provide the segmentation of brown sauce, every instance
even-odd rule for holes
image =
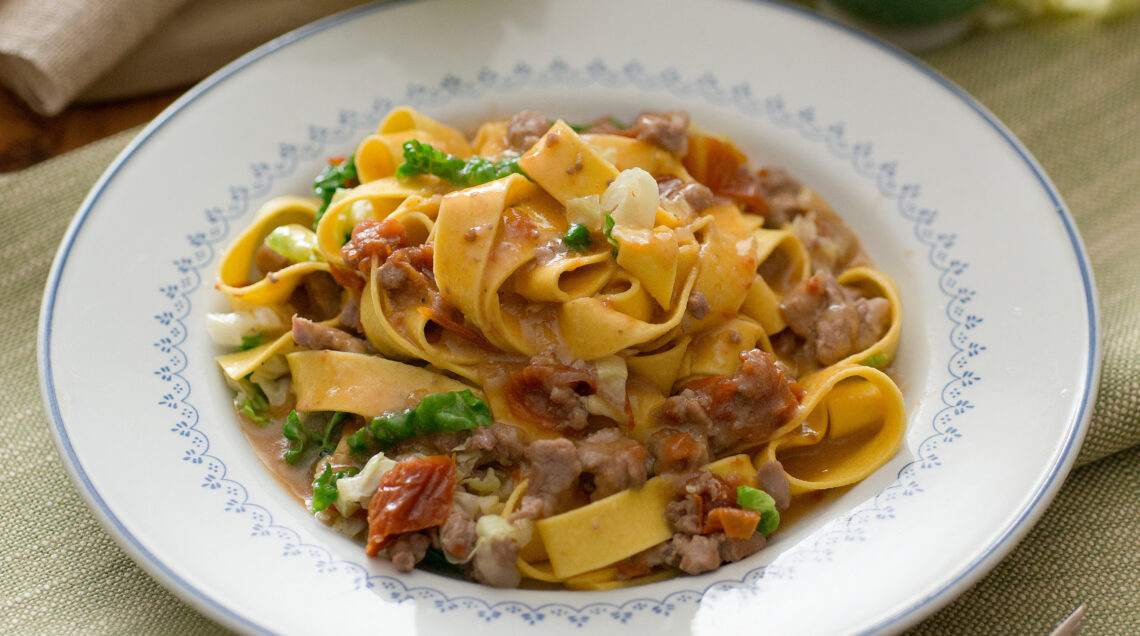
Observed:
[[[292,466],[284,461],[283,454],[289,446],[289,442],[282,433],[282,425],[290,409],[286,409],[283,414],[279,414],[280,408],[276,408],[271,411],[269,423],[264,426],[259,425],[235,410],[235,416],[240,425],[241,431],[263,467],[296,499],[303,504],[312,497],[312,478],[308,465]]]
[[[866,447],[878,433],[881,426],[869,426],[853,434],[836,439],[827,436],[818,443],[808,446],[792,448],[777,453],[777,457],[787,473],[801,479],[812,481],[829,477],[830,467],[846,464],[850,457]]]

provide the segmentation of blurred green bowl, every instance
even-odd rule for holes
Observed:
[[[902,26],[913,26],[928,25],[958,16],[982,4],[988,0],[829,0],[832,4],[861,18],[883,24]]]

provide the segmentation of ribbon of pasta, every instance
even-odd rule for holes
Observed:
[[[435,277],[442,296],[462,312],[467,320],[475,324],[492,344],[505,351],[534,354],[534,345],[523,337],[515,316],[504,316],[498,291],[510,276],[533,257],[534,247],[533,242],[503,240],[504,210],[536,198],[541,192],[523,176],[515,174],[508,177],[444,196],[436,223],[434,262]]]
[[[292,264],[259,280],[250,282],[248,277],[253,265],[255,254],[265,237],[277,227],[294,224],[310,227],[316,215],[318,203],[316,199],[289,196],[273,199],[262,207],[253,223],[242,232],[222,257],[217,272],[217,288],[224,293],[235,308],[251,305],[275,305],[285,302],[304,276],[319,271],[329,272],[329,265],[320,261],[310,261]]]
[[[292,352],[286,356],[292,374],[294,391],[297,397],[296,410],[301,411],[339,411],[374,417],[417,405],[424,395],[465,390],[472,387],[433,371],[370,355],[332,351],[305,351]]]
[[[553,575],[561,580],[604,567],[672,538],[673,531],[666,519],[666,508],[673,495],[672,476],[653,477],[638,489],[626,490],[573,510],[537,521],[535,525],[546,549]],[[751,483],[756,471],[747,455],[735,455],[711,463],[704,468],[735,483]]]
[[[860,481],[882,466],[897,452],[905,430],[905,405],[900,391],[890,377],[878,370],[867,366],[839,363],[814,374],[805,384],[807,393],[801,406],[801,415],[789,423],[796,426],[789,431],[787,425],[757,454],[757,462],[778,459],[783,464],[793,494],[841,487]]]
[[[863,351],[854,353],[838,363],[872,364],[878,367],[885,367],[893,360],[898,348],[901,331],[901,303],[895,282],[890,276],[879,270],[868,267],[855,267],[844,272],[836,279],[840,284],[858,288],[871,297],[881,297],[887,300],[890,306],[889,326],[883,336],[875,343]]]
[[[287,332],[270,342],[266,343],[245,351],[240,351],[220,356],[216,359],[223,372],[233,380],[238,380],[247,376],[255,371],[273,356],[288,354],[296,349],[291,332]]]
[[[398,179],[394,177],[386,177],[355,187],[343,196],[334,200],[321,218],[316,230],[318,245],[322,255],[327,262],[337,265],[343,265],[343,259],[340,252],[358,221],[366,219],[383,220],[395,211],[410,197],[430,198],[442,190],[442,186],[436,181],[428,178]]]

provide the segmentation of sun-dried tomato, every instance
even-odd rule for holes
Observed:
[[[731,507],[719,507],[713,509],[709,512],[702,531],[703,535],[719,531],[723,531],[726,537],[737,539],[749,539],[755,531],[761,518],[760,513]]]
[[[411,458],[401,461],[382,475],[380,484],[370,503],[368,514],[369,531],[366,551],[369,556],[374,556],[399,534],[442,525],[451,511],[457,479],[456,468],[451,458],[443,455],[423,458]]]
[[[363,273],[369,273],[371,266],[371,259],[376,256],[381,264],[395,251],[407,244],[407,233],[402,224],[393,218],[380,221],[365,219],[356,224],[352,231],[351,239],[341,248],[341,254],[346,265]]]
[[[665,462],[670,464],[686,462],[698,456],[701,451],[701,446],[688,434],[683,432],[679,432],[670,435],[661,441],[661,459]]]
[[[714,137],[700,135],[690,136],[687,155],[683,158],[683,164],[696,180],[704,184],[717,195],[727,196],[746,206],[747,211],[761,215],[768,213],[768,205],[763,193],[760,177],[748,169],[746,156],[730,143]]]

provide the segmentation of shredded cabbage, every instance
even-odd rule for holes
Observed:
[[[359,509],[367,507],[380,484],[383,474],[396,465],[395,461],[387,457],[382,453],[376,453],[365,465],[359,473],[351,477],[342,478],[337,481],[338,495],[334,505],[342,516],[349,517]]]
[[[285,326],[283,320],[273,309],[263,306],[257,306],[226,313],[207,313],[206,318],[206,333],[214,343],[219,346],[240,347],[242,343],[242,337],[256,334],[283,330]]]
[[[622,171],[607,188],[600,198],[601,208],[612,216],[615,225],[636,228],[653,228],[658,206],[659,190],[655,179],[647,171],[636,167]]]

